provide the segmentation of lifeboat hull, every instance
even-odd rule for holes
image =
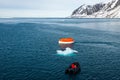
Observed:
[[[69,44],[59,44],[59,46],[63,49],[68,48],[66,47],[73,48],[73,43]]]

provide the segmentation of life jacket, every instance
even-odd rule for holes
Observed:
[[[77,65],[73,64],[72,63],[71,68],[75,69],[73,68],[76,68],[76,66]]]

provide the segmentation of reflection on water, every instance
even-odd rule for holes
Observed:
[[[64,26],[73,27],[77,27],[91,29],[101,30],[110,31],[115,31],[120,32],[120,26],[119,28],[120,24],[120,19],[74,19],[60,18],[61,19],[57,18],[42,18],[44,19],[38,18],[37,19],[33,18],[29,19],[31,18],[11,18],[5,19],[7,18],[1,18],[0,21],[0,23],[5,23],[10,24],[10,23],[14,24],[19,23],[34,23],[38,24],[43,23],[41,24],[56,25]]]
[[[46,24],[57,25],[69,27],[76,27],[90,29],[101,30],[105,31],[109,31],[120,32],[120,28],[119,25],[120,27],[120,22],[97,22],[99,23],[95,22],[91,22],[93,23],[87,23],[87,26],[86,23],[48,23]]]

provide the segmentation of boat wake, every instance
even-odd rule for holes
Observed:
[[[68,47],[64,50],[57,50],[57,54],[62,55],[69,55],[74,53],[78,53],[79,52]]]

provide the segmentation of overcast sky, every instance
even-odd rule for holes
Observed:
[[[0,0],[0,17],[66,17],[71,15],[72,11],[79,7],[80,5],[85,4],[93,4],[101,2],[107,2],[111,0]]]

